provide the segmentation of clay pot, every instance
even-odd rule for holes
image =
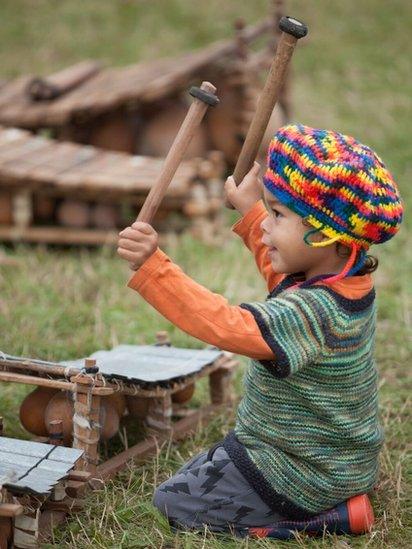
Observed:
[[[100,438],[103,440],[108,440],[114,436],[118,432],[119,428],[119,415],[113,402],[111,402],[106,398],[102,398],[101,402],[100,417],[100,421],[101,429]]]
[[[29,432],[37,436],[47,436],[48,434],[45,421],[45,411],[51,399],[58,391],[58,389],[43,387],[37,387],[36,389],[26,396],[20,407],[20,420],[23,427]]]
[[[256,109],[257,100],[260,90],[251,87],[249,93],[249,97],[247,101],[243,103],[238,91],[231,86],[225,84],[219,91],[220,104],[218,109],[209,109],[206,120],[208,136],[210,140],[212,148],[223,152],[226,160],[231,166],[235,165],[242,146],[242,137],[245,137],[252,118]],[[264,158],[267,152],[268,145],[275,132],[285,123],[284,119],[278,106],[276,106],[273,112],[259,150],[258,157]],[[239,103],[243,104],[240,110]]]
[[[118,225],[119,221],[119,214],[118,209],[114,206],[103,204],[97,204],[91,208],[90,215],[90,221],[92,226],[101,229],[113,229]]]
[[[182,104],[176,103],[167,108],[156,113],[146,124],[139,137],[138,154],[142,155],[160,157],[165,157],[169,151],[174,140],[187,113],[187,107]],[[185,153],[184,159],[199,157],[204,157],[207,151],[207,140],[204,127],[200,126],[196,131]]]
[[[62,420],[63,442],[64,446],[71,446],[73,435],[73,420],[74,406],[71,393],[63,391],[60,391],[54,395],[48,404],[45,411],[45,423],[47,427],[52,420]]]
[[[195,385],[194,383],[189,385],[183,389],[177,392],[172,394],[172,402],[179,404],[182,404],[188,402],[192,397],[194,393],[195,389]]]
[[[57,220],[60,225],[67,227],[80,228],[84,228],[88,226],[90,222],[90,209],[89,205],[80,201],[66,199],[57,207],[56,216]]]
[[[149,398],[142,397],[136,396],[131,396],[127,395],[126,400],[127,406],[130,416],[142,419],[144,419],[147,415],[149,403]]]
[[[99,148],[117,151],[121,151],[130,153],[134,153],[135,148],[136,134],[130,119],[130,114],[122,113],[112,113],[97,120],[90,129],[88,140],[89,144]]]
[[[114,406],[119,417],[122,417],[126,409],[126,399],[124,395],[120,393],[115,393],[106,397],[110,403]]]

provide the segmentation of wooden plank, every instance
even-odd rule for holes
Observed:
[[[41,137],[32,137],[32,138],[25,140],[22,144],[18,144],[9,150],[4,152],[0,157],[0,165],[2,169],[4,165],[8,162],[12,161],[17,161],[33,154],[40,151],[49,145],[49,140]]]
[[[71,448],[60,446],[54,446],[54,450],[49,454],[48,459],[51,460],[60,462],[64,463],[68,463],[73,465],[81,456],[83,452],[80,450],[75,448]]]
[[[9,148],[19,144],[29,139],[29,138],[33,136],[26,131],[15,128],[6,128],[0,127],[0,153],[1,153]]]
[[[11,465],[11,469],[15,463],[17,468],[23,468],[27,467],[29,468],[33,467],[37,465],[41,458],[37,457],[30,456],[26,456],[19,454],[13,454],[8,452],[4,452],[0,450],[0,462],[4,466]]]
[[[39,458],[43,458],[47,456],[55,447],[51,445],[39,443],[35,442],[16,439],[5,437],[0,437],[0,452],[7,452],[15,454],[20,454],[28,456]]]

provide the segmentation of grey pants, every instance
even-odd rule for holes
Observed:
[[[200,453],[187,463],[172,477],[157,488],[154,494],[153,503],[168,519],[171,524],[176,527],[192,529],[200,529],[205,525],[215,531],[224,531],[231,528],[246,527],[256,527],[268,525],[283,518],[278,514],[273,512],[261,499],[248,483],[237,469],[222,446]]]

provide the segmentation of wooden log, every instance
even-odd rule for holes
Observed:
[[[34,78],[27,84],[26,92],[30,99],[37,101],[45,101],[52,100],[68,92],[78,86],[98,73],[102,67],[102,63],[98,61],[86,60],[63,70],[43,78],[39,77]]]
[[[48,431],[45,421],[45,412],[48,405],[53,396],[58,392],[58,389],[51,387],[38,387],[26,396],[20,407],[19,415],[22,426],[29,432],[38,436],[48,436]]]

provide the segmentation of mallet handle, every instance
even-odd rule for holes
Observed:
[[[292,18],[286,17],[282,17],[279,24],[282,33],[278,43],[275,56],[272,62],[266,82],[259,98],[255,114],[248,130],[247,135],[236,164],[233,175],[236,184],[239,185],[252,166],[262,141],[263,137],[283,84],[288,67],[291,58],[298,39],[307,34],[307,29],[304,24]]]
[[[214,105],[218,103],[218,99],[215,95],[216,88],[211,83],[204,81],[199,88],[192,88],[190,93],[194,96],[194,100],[190,107],[175,139],[167,155],[163,165],[161,174],[156,182],[152,187],[137,217],[137,221],[142,221],[147,223],[151,223],[171,181],[179,165],[196,130],[204,116],[209,105]]]

